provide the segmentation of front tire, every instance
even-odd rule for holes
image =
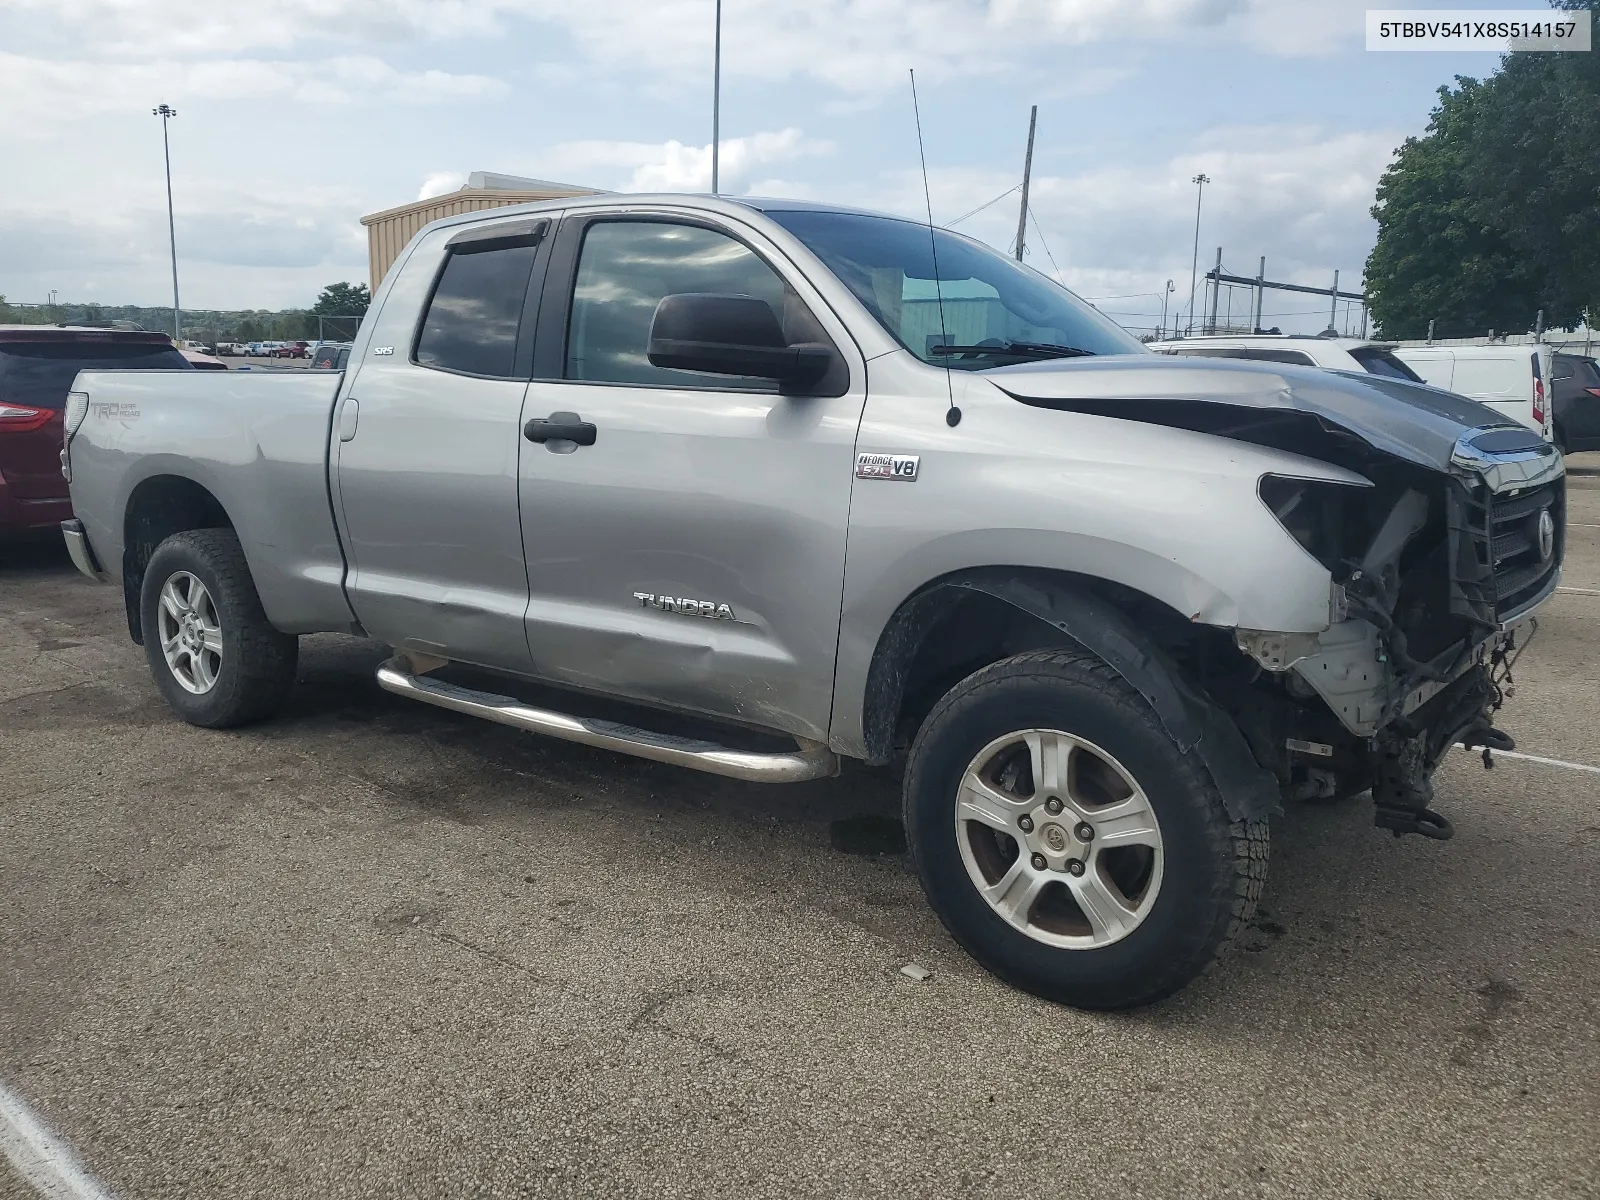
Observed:
[[[167,703],[188,723],[209,728],[228,728],[263,718],[279,708],[296,679],[298,639],[273,628],[265,616],[237,535],[229,528],[184,531],[162,541],[149,560],[141,589],[141,620],[145,649],[152,674]]]
[[[1022,654],[987,667],[958,684],[935,706],[912,744],[904,788],[905,823],[913,858],[930,903],[953,937],[988,970],[1017,987],[1048,1000],[1088,1009],[1119,1009],[1148,1004],[1170,995],[1204,972],[1253,915],[1266,876],[1268,833],[1266,821],[1233,821],[1199,756],[1179,751],[1144,698],[1102,660],[1078,648]]]

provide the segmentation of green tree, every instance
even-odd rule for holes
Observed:
[[[370,293],[366,284],[351,284],[346,281],[327,285],[318,296],[310,311],[313,315],[330,316],[360,316],[365,314],[370,303]]]
[[[1600,157],[1600,58],[1593,53],[1511,54],[1496,73],[1483,81],[1458,77],[1456,88],[1441,88],[1424,137],[1406,139],[1380,181],[1373,211],[1380,230],[1365,270],[1372,315],[1386,337],[1423,337],[1433,319],[1438,337],[1531,329],[1541,308],[1548,327],[1565,326],[1600,315]]]
[[[308,340],[317,336],[318,324],[316,316],[304,310],[287,310],[276,317],[272,324],[272,338],[278,340]]]

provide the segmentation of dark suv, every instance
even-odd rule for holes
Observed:
[[[72,514],[60,459],[63,440],[63,412],[69,390],[79,370],[95,368],[138,369],[191,369],[190,365],[164,333],[49,326],[0,326],[0,538],[42,529],[54,529]]]
[[[351,348],[351,343],[322,343],[312,357],[312,369],[345,370],[347,365]]]
[[[1556,441],[1564,452],[1600,450],[1600,367],[1592,357],[1568,354],[1556,354],[1553,359],[1552,376],[1552,409]]]

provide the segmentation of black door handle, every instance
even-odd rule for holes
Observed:
[[[597,430],[595,424],[582,421],[578,413],[558,412],[547,418],[531,418],[524,427],[524,436],[532,442],[541,443],[552,441],[569,441],[581,446],[592,446],[596,443]]]

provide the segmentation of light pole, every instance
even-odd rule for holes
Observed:
[[[711,153],[711,194],[716,195],[719,190],[720,98],[720,65],[722,0],[715,0],[714,68],[713,87],[713,123]]]
[[[1201,205],[1204,185],[1212,181],[1202,172],[1191,179],[1197,186],[1197,199],[1194,244],[1191,273],[1191,285],[1189,303],[1189,319],[1187,331],[1193,332],[1194,298],[1196,286]]]
[[[170,154],[167,129],[168,120],[177,115],[174,109],[164,103],[152,110],[153,115],[161,116],[163,124],[163,142],[169,221],[169,237],[173,290],[174,342],[181,342],[181,313],[179,300],[177,267],[170,164]]]
[[[1165,335],[1165,322],[1168,310],[1168,301],[1174,289],[1174,280],[1168,279],[1162,297],[1163,304],[1161,312],[1160,324],[1158,328],[1158,339]]]

